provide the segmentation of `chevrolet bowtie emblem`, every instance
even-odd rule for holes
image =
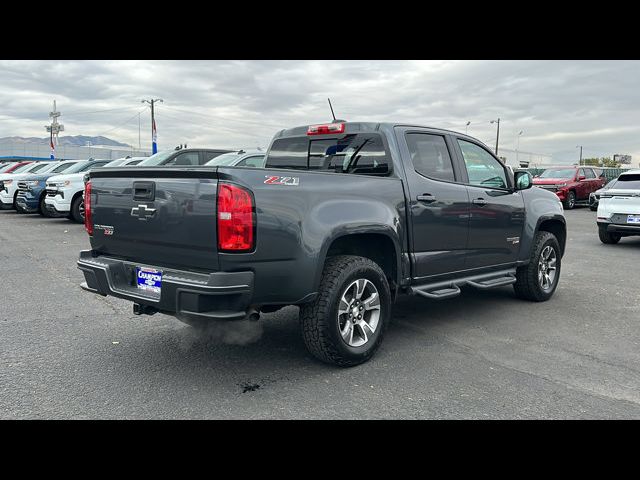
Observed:
[[[132,208],[131,212],[131,216],[136,217],[140,220],[145,221],[152,217],[155,214],[156,210],[155,208],[149,208],[145,205],[138,205],[138,207]]]

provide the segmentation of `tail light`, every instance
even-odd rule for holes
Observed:
[[[85,228],[88,234],[91,236],[93,235],[92,207],[91,196],[91,182],[87,181],[85,184],[84,199],[84,212]]]
[[[217,223],[218,247],[219,251],[236,252],[245,252],[253,250],[255,245],[255,212],[253,197],[249,191],[236,185],[224,183],[219,183],[217,199]]]
[[[335,123],[333,124],[329,124],[313,125],[308,127],[307,135],[313,135],[336,134],[340,134],[345,132],[345,123]]]

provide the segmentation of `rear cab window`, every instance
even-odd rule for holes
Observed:
[[[388,176],[392,170],[390,154],[381,134],[377,133],[357,133],[344,135],[340,138],[293,137],[276,139],[268,152],[265,167],[317,171],[326,171],[338,173],[383,176]]]

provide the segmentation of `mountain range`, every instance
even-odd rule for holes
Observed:
[[[103,136],[90,136],[79,135],[75,136],[60,136],[58,146],[63,146],[67,145],[72,146],[86,146],[89,141],[91,146],[99,145],[103,146],[124,147],[131,148],[130,145],[113,140]],[[50,140],[49,137],[40,138],[36,137],[25,137],[13,136],[11,137],[4,137],[0,138],[0,144],[13,143],[22,143],[29,144],[48,145]]]

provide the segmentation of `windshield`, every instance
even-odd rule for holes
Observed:
[[[30,165],[30,167],[32,168],[28,169],[28,173],[32,173],[41,172],[49,165],[44,163],[38,163],[34,165]]]
[[[59,165],[50,172],[53,173],[60,173],[64,171],[66,171],[71,167],[77,164],[79,162],[66,162]]]
[[[241,157],[241,154],[234,152],[230,152],[218,156],[204,164],[206,165],[227,166],[231,165]]]
[[[576,170],[574,169],[546,169],[538,178],[552,178],[569,179],[574,177]]]
[[[33,164],[31,163],[20,166],[11,172],[14,173],[22,173],[29,170],[31,168],[33,168]]]
[[[112,167],[119,166],[121,165],[127,161],[127,159],[116,159],[102,166],[107,167]]]
[[[627,175],[622,175],[615,180],[613,180],[608,188],[617,189],[623,189],[640,190],[640,174],[625,174]]]
[[[139,163],[140,166],[150,166],[159,165],[169,158],[170,156],[174,154],[174,150],[159,152],[151,156],[145,160]]]

